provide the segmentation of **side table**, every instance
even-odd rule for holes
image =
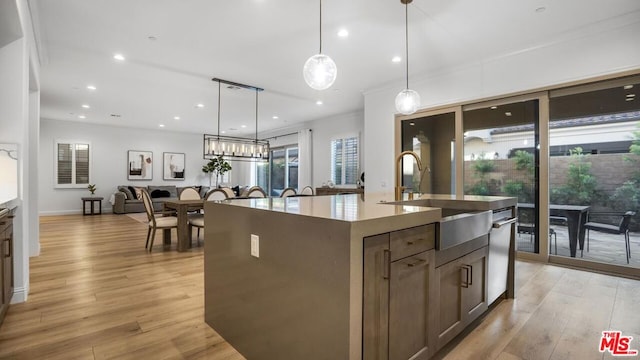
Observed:
[[[83,215],[97,215],[101,214],[101,208],[103,197],[82,197],[83,205]],[[88,201],[90,204],[90,213],[86,213],[86,205]],[[97,208],[96,210],[93,204],[97,202],[98,204]]]

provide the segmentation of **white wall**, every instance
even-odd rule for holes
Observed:
[[[111,205],[108,201],[119,185],[145,186],[152,185],[175,185],[179,187],[198,185],[209,185],[209,177],[200,170],[207,161],[202,157],[202,135],[155,130],[147,130],[54,120],[42,119],[40,133],[40,155],[39,208],[41,214],[55,214],[80,213],[82,208],[81,197],[91,194],[86,188],[72,189],[55,189],[54,184],[54,140],[76,140],[88,141],[91,145],[91,182],[97,185],[96,196],[104,196],[103,211],[111,211]],[[153,179],[149,181],[138,180],[134,181],[127,180],[127,150],[153,151]],[[185,153],[185,181],[163,180],[163,152]]]
[[[35,46],[29,10],[26,0],[0,0],[2,12],[0,24],[0,39],[16,39],[15,41],[4,43],[0,50],[0,112],[0,143],[14,143],[18,145],[18,198],[7,205],[17,207],[14,222],[14,241],[13,245],[14,273],[14,294],[11,302],[26,302],[29,290],[29,263],[30,245],[38,243],[39,231],[37,219],[34,214],[38,210],[32,205],[37,197],[37,192],[32,186],[32,177],[37,177],[37,163],[33,162],[32,152],[33,138],[37,131],[37,118],[30,115],[39,111],[39,104],[30,105],[30,93],[29,84],[34,84],[32,91],[37,94],[39,81],[39,62]],[[17,31],[11,26],[5,26],[18,23],[21,31]]]
[[[354,112],[320,119],[300,124],[290,127],[260,134],[259,138],[269,138],[271,148],[297,144],[297,131],[308,128],[312,130],[312,160],[313,164],[312,173],[312,187],[318,187],[327,182],[330,178],[330,169],[331,159],[330,144],[332,139],[340,136],[352,134],[359,134],[361,143],[360,150],[360,165],[361,171],[364,171],[364,148],[363,144],[364,122],[364,112]],[[236,178],[242,184],[250,184],[249,180],[249,171],[247,168],[242,174],[247,177]]]
[[[338,137],[353,134],[360,134],[360,172],[364,171],[364,116],[362,112],[344,114],[328,118],[316,120],[308,124],[312,131],[313,150],[313,187],[319,187],[330,180],[331,168],[331,140]]]
[[[640,20],[637,19],[619,24],[609,24],[609,29],[603,29],[604,25],[598,24],[601,28],[592,30],[590,35],[566,39],[490,60],[411,79],[411,87],[421,95],[422,108],[426,108],[495,96],[547,86],[640,68],[640,43],[637,38],[640,28]],[[364,124],[365,130],[364,142],[365,166],[367,170],[366,191],[392,194],[394,185],[394,98],[403,87],[402,83],[396,85],[370,91],[365,94]]]

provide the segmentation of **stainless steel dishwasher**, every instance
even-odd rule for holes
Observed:
[[[489,234],[488,276],[488,285],[487,296],[488,304],[492,303],[502,294],[507,290],[507,281],[509,257],[509,249],[511,237],[513,233],[512,228],[518,218],[512,216],[512,209],[504,209],[494,210],[492,216],[492,228]]]

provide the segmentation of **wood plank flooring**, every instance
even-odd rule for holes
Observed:
[[[28,302],[11,306],[0,331],[0,359],[215,359],[234,360],[243,358],[213,330],[204,323],[203,248],[198,246],[185,253],[176,252],[175,233],[171,248],[164,248],[159,234],[152,253],[145,252],[146,225],[125,216],[105,214],[100,216],[65,216],[41,218],[41,256],[31,259],[31,290]],[[452,359],[609,359],[613,357],[597,352],[602,330],[616,329],[634,337],[632,347],[640,350],[640,281],[631,280],[535,263],[517,262],[517,299],[504,301],[494,308],[467,336],[439,358]]]

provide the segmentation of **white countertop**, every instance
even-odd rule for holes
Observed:
[[[441,218],[441,208],[451,208],[467,210],[491,210],[516,205],[517,199],[506,197],[474,196],[463,196],[459,198],[453,195],[444,195],[424,194],[414,198],[414,200],[406,200],[401,203],[395,202],[392,196],[372,194],[364,196],[360,194],[351,194],[347,195],[317,196],[309,196],[278,198],[233,199],[216,203],[227,205],[313,217],[352,222],[368,221],[378,219],[394,217],[410,214],[417,214],[424,215],[430,222],[437,221]]]

